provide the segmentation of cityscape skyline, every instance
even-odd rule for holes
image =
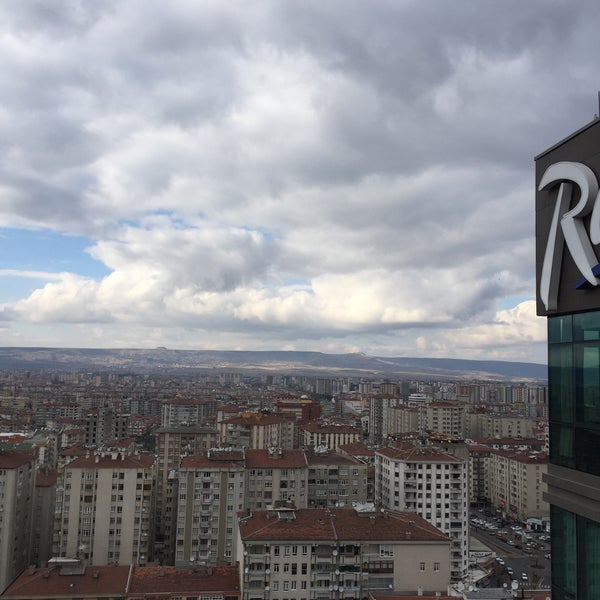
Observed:
[[[537,1],[499,6],[489,1],[436,6],[425,3],[280,3],[156,2],[43,4],[10,2],[2,4],[0,136],[4,159],[0,167],[0,346],[281,350],[311,350],[332,353],[363,352],[376,356],[418,356],[546,362],[546,321],[535,316],[535,298],[532,156],[593,119],[596,107],[594,34],[599,8],[589,0],[574,6]]]

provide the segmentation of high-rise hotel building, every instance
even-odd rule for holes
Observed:
[[[600,241],[600,120],[596,119],[536,157],[536,244],[537,314],[547,317],[548,332],[550,459],[547,476],[548,491],[546,497],[551,506],[553,600],[591,600],[600,598],[600,263],[598,258]]]

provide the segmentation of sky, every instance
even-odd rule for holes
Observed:
[[[6,0],[0,3],[0,346],[249,350],[309,350],[334,353],[546,362],[546,323],[535,315],[534,230],[534,157],[592,120],[598,111],[600,4],[594,0],[460,0],[275,0],[271,1],[115,0]]]

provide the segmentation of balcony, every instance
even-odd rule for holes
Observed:
[[[393,560],[379,560],[377,561],[369,561],[363,562],[362,569],[362,573],[377,574],[386,574],[393,573]]]

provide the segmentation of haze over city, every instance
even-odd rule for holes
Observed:
[[[133,347],[311,350],[334,353],[361,352],[381,356],[423,356],[546,362],[545,320],[535,316],[533,156],[593,119],[597,111],[597,28],[600,6],[593,2],[328,2],[144,2],[2,2],[0,45],[0,346]]]

